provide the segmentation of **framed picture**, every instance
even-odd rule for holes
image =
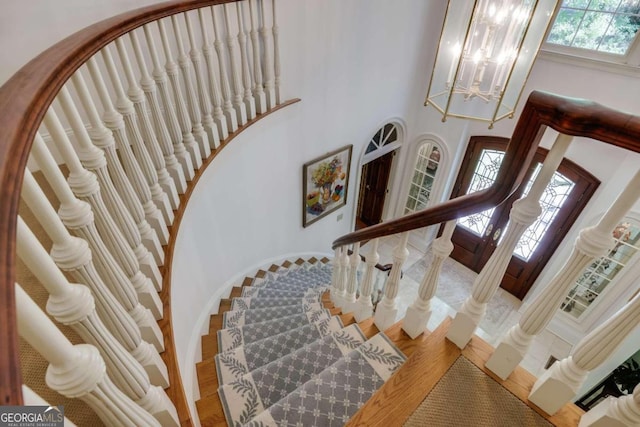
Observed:
[[[346,204],[352,147],[352,145],[348,145],[304,164],[303,169],[303,227],[306,227]]]

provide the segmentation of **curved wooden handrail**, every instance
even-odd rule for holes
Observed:
[[[75,71],[102,48],[117,38],[147,23],[178,13],[207,6],[233,2],[238,0],[173,0],[123,13],[86,27],[49,48],[36,57],[14,74],[0,89],[0,201],[0,293],[0,336],[3,340],[0,349],[0,405],[22,405],[22,381],[19,367],[15,307],[14,301],[16,221],[23,175],[34,136],[47,109],[62,86]]]
[[[506,150],[505,155],[494,184],[488,189],[453,199],[410,215],[362,229],[342,236],[333,242],[332,248],[412,230],[455,219],[499,205],[520,185],[541,137],[547,126],[563,134],[592,138],[608,144],[640,153],[640,117],[618,111],[591,101],[561,96],[539,91],[533,91],[528,98]]]

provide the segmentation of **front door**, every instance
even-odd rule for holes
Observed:
[[[501,284],[504,289],[520,299],[524,297],[580,213],[599,184],[598,180],[590,174],[570,161],[564,159],[543,194],[541,201],[542,213],[538,220],[526,230],[516,247]],[[527,193],[548,151],[539,147],[523,183],[506,202],[495,208],[459,219],[452,240],[455,246],[451,257],[478,273],[482,269],[497,246],[508,224],[510,210],[513,202]],[[472,137],[452,194],[451,198],[481,190],[490,186],[494,181],[503,158],[508,139],[495,137]]]
[[[378,224],[382,219],[383,211],[392,163],[394,155],[394,150],[366,164],[362,168],[361,181],[357,217],[357,222],[362,226],[368,226]]]

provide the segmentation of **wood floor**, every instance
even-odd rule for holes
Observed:
[[[445,338],[452,319],[446,319],[434,332],[428,332],[413,340],[401,329],[401,320],[384,332],[407,357],[407,361],[400,369],[355,415],[349,422],[347,426],[393,426],[402,425],[416,409],[459,356],[464,356],[497,382],[556,426],[577,426],[583,411],[571,404],[566,405],[555,415],[549,416],[526,399],[535,381],[536,377],[520,367],[504,382],[483,366],[493,352],[493,348],[475,335],[465,349],[461,350]],[[216,333],[222,326],[222,314],[230,309],[231,297],[240,296],[243,286],[249,286],[262,279],[267,273],[260,269],[253,278],[246,277],[241,286],[233,288],[228,299],[221,300],[218,314],[211,315],[208,335],[202,336],[202,360],[196,367],[201,398],[196,403],[202,427],[227,426],[217,392],[218,382],[214,359],[218,347]],[[330,302],[329,293],[323,296],[323,305],[335,315],[339,315],[345,326],[356,322],[352,313],[344,314]],[[358,324],[368,339],[379,332],[372,319],[368,319]],[[281,266],[273,265],[268,269],[274,271],[282,267],[288,268],[292,263],[288,262]],[[329,262],[326,258],[319,260],[312,258],[309,262]],[[300,265],[305,260],[299,259],[294,262]]]

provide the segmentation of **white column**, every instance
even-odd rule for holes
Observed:
[[[344,299],[345,303],[343,311],[344,313],[353,312],[355,313],[357,307],[356,304],[356,294],[358,286],[357,277],[357,271],[360,264],[360,242],[358,242],[353,244],[353,248],[351,256],[349,258],[349,270]]]
[[[392,255],[393,259],[393,263],[389,278],[386,282],[384,296],[382,300],[377,306],[374,318],[374,322],[380,331],[384,331],[395,323],[397,313],[396,298],[401,277],[402,271],[402,266],[408,257],[409,253],[407,246],[409,235],[408,231],[401,234],[400,242],[394,250]]]
[[[261,57],[259,36],[257,29],[258,25],[254,23],[258,17],[258,11],[254,12],[254,5],[259,0],[249,0],[249,5],[251,28],[250,35],[252,43],[254,79],[253,93],[256,100],[256,109],[258,114],[263,114],[267,111],[266,96],[263,86]]]
[[[198,96],[194,87],[190,60],[184,48],[181,29],[178,20],[178,15],[172,15],[171,20],[175,38],[175,42],[178,49],[178,64],[180,68],[183,80],[183,86],[185,90],[187,103],[191,120],[192,131],[198,143],[201,155],[203,159],[207,159],[211,152],[211,142],[208,135],[203,126]],[[210,129],[212,135],[217,133],[217,129]],[[211,119],[208,125],[215,126]]]
[[[151,199],[151,191],[131,149],[128,135],[122,115],[115,110],[95,58],[93,57],[86,62],[105,112],[103,118],[104,122],[111,131],[117,145],[118,153],[114,152],[116,156],[113,160],[122,161],[127,178],[134,191],[137,198],[143,209],[145,218],[155,231],[161,244],[168,244],[168,233],[163,216]],[[105,150],[108,160],[111,153]]]
[[[539,216],[542,210],[540,206],[539,199],[553,176],[572,140],[572,136],[560,134],[548,154],[539,173],[534,182],[529,192],[525,197],[514,202],[510,213],[509,222],[502,239],[482,270],[477,277],[474,283],[471,296],[469,296],[456,315],[446,337],[460,348],[464,348],[471,338],[485,313],[487,304],[493,296],[500,285],[517,244],[526,230]]]
[[[140,304],[134,287],[122,269],[110,253],[95,226],[93,212],[88,204],[76,198],[66,182],[53,157],[46,147],[41,137],[37,134],[33,144],[31,154],[45,176],[49,184],[54,191],[61,204],[58,213],[66,227],[88,242],[94,257],[97,269],[103,279],[120,304],[124,307],[137,323],[145,340],[155,345],[158,351],[162,351],[164,344],[162,334],[151,312]]]
[[[357,301],[356,307],[354,311],[355,317],[358,322],[367,319],[373,315],[372,293],[374,284],[375,267],[379,261],[379,255],[377,251],[379,242],[379,239],[375,238],[371,243],[371,248],[369,252],[365,257],[366,267],[365,273],[361,283],[360,295]]]
[[[198,96],[200,108],[202,115],[202,122],[211,145],[211,149],[215,149],[220,146],[221,138],[217,126],[212,117],[212,107],[206,82],[205,72],[202,63],[202,55],[198,49],[191,19],[189,13],[184,13],[189,41],[189,54],[195,73],[198,92]]]
[[[129,98],[133,103],[134,108],[142,135],[141,146],[146,149],[142,154],[142,158],[146,152],[151,161],[157,176],[155,185],[159,184],[169,201],[171,213],[169,216],[173,221],[173,213],[171,209],[177,209],[179,205],[179,201],[177,189],[175,183],[169,174],[166,168],[166,163],[153,127],[149,113],[144,92],[139,86],[131,66],[128,53],[122,38],[118,38],[115,42],[121,63],[127,80],[128,86],[127,94]],[[152,189],[153,184],[149,183]],[[134,150],[136,146],[134,143]],[[135,154],[139,157],[138,153]]]
[[[176,112],[182,134],[182,140],[184,145],[190,156],[193,167],[197,171],[202,165],[202,157],[191,121],[183,95],[179,75],[179,69],[173,58],[171,51],[171,45],[167,35],[163,20],[156,20],[161,37],[163,49],[165,56],[165,69],[169,79],[174,97]],[[200,135],[202,141],[203,131]]]
[[[432,262],[423,278],[418,291],[418,295],[415,301],[407,310],[403,323],[402,329],[414,340],[425,331],[432,312],[431,307],[431,301],[436,293],[440,274],[444,260],[450,255],[454,248],[451,238],[456,225],[456,221],[449,221],[445,225],[442,235],[434,240],[431,249],[433,256]]]
[[[280,90],[280,76],[281,72],[280,61],[279,36],[279,28],[277,24],[276,0],[272,0],[273,24],[272,33],[273,31],[274,55],[274,86],[276,102],[278,105],[282,102]]]
[[[236,46],[238,43],[237,34],[232,29],[229,9],[231,4],[224,4],[223,6],[224,20],[226,28],[226,42],[232,80],[234,89],[233,92],[232,102],[236,112],[238,124],[243,126],[247,121],[247,111],[242,99],[244,92],[244,90],[241,78],[241,71],[237,65],[236,52]]]
[[[264,51],[263,70],[264,68],[264,88],[266,95],[266,100],[269,110],[277,105],[276,98],[273,62],[273,57],[271,49],[271,43],[272,33],[267,26],[267,16],[269,15],[267,9],[267,0],[259,0],[262,7],[260,34],[261,34]]]
[[[248,31],[245,27],[245,16],[243,8],[244,1],[236,2],[238,25],[238,39],[240,47],[241,69],[244,91],[244,95],[243,99],[246,109],[247,117],[250,121],[256,117],[256,107],[255,100],[252,93],[252,80],[249,62],[248,41]]]
[[[31,174],[26,170],[21,194],[22,198],[53,242],[50,259],[43,259],[43,256],[29,255],[29,252],[42,251],[41,245],[27,242],[32,233],[22,231],[18,254],[29,268],[46,287],[45,280],[59,280],[59,271],[51,267],[51,258],[62,271],[69,273],[77,282],[87,285],[93,293],[97,313],[113,336],[144,368],[156,385],[168,385],[166,366],[152,345],[142,340],[140,329],[134,320],[114,296],[98,273],[93,262],[92,254],[86,241],[69,233]]]
[[[97,227],[103,240],[111,254],[125,273],[141,299],[144,301],[144,305],[151,309],[157,319],[162,318],[162,304],[150,279],[142,273],[137,259],[133,251],[126,241],[107,209],[102,197],[99,184],[96,176],[83,168],[66,134],[53,109],[51,107],[45,115],[43,122],[48,130],[57,149],[69,169],[68,183],[75,196],[89,204],[93,212]]]
[[[139,267],[143,274],[151,279],[158,291],[162,286],[162,278],[158,268],[151,254],[142,244],[142,239],[133,219],[123,203],[111,180],[106,161],[105,154],[91,143],[91,140],[67,88],[63,87],[58,94],[57,98],[73,130],[78,147],[76,151],[83,167],[92,172],[96,175],[101,195],[112,219],[117,223],[119,230],[137,259]],[[105,239],[110,246],[110,251],[120,251],[119,247],[110,244],[110,239]],[[99,230],[104,226],[104,222],[99,220],[98,225]],[[125,247],[122,252],[128,252]]]
[[[128,34],[135,53],[136,59],[141,76],[140,83],[150,107],[154,125],[155,125],[155,134],[164,158],[166,168],[179,194],[185,194],[187,186],[185,175],[183,169],[176,156],[170,133],[167,124],[170,120],[165,121],[161,110],[156,88],[156,83],[149,73],[146,63],[145,57],[135,31],[132,31]],[[180,200],[174,203],[170,197],[173,209],[177,209]],[[176,141],[180,142],[180,133],[178,128],[176,135]],[[179,126],[171,105],[171,115],[176,119],[176,126]]]
[[[224,52],[216,16],[216,6],[211,6],[214,40],[213,44],[217,54],[222,95],[223,99],[223,106],[224,114],[227,120],[228,129],[232,132],[235,132],[238,128],[238,118],[231,102],[232,97],[229,82]]]
[[[574,396],[588,372],[601,364],[612,353],[627,335],[640,321],[640,294],[613,316],[582,339],[574,349],[572,355],[550,368],[534,385],[529,399],[547,413],[554,413]],[[566,296],[569,289],[590,262],[606,253],[613,245],[612,233],[616,226],[640,198],[640,169],[634,176],[595,227],[587,228],[581,232],[571,257],[562,269],[531,303],[529,309],[524,313],[519,326],[525,336],[543,329]]]
[[[70,326],[84,341],[97,347],[106,363],[109,376],[124,394],[158,418],[157,414],[174,421],[170,425],[179,425],[177,414],[174,406],[160,387],[152,387],[147,373],[143,367],[120,343],[109,331],[96,313],[94,299],[89,288],[82,285],[70,284],[25,223],[18,216],[17,247],[18,255],[46,289],[50,296],[46,308],[48,313],[61,323]],[[54,252],[59,257],[67,256],[66,263],[78,262],[80,257],[91,261],[91,255],[86,245],[81,253],[76,250],[81,247],[72,245],[64,247],[54,244]],[[64,227],[58,222],[57,234],[63,235]],[[49,211],[56,216],[49,204]],[[29,173],[33,185],[37,185]],[[73,242],[70,235],[67,242]],[[43,193],[35,197],[45,197]],[[44,203],[48,205],[45,198]]]
[[[632,394],[616,398],[612,397],[608,397],[582,416],[579,423],[579,427],[632,427],[640,425],[640,384],[635,387]]]
[[[165,70],[161,65],[150,26],[146,25],[143,27],[148,49],[147,51],[152,59],[153,67],[152,74],[160,93],[164,110],[165,121],[171,140],[173,144],[174,152],[182,168],[186,180],[191,181],[194,176],[194,167],[190,156],[185,147],[188,144],[195,144],[195,139],[189,130],[184,136],[169,92],[169,88],[167,84],[167,74]],[[130,34],[134,34],[133,30]]]
[[[87,131],[93,143],[103,151],[107,162],[107,172],[103,169],[101,163],[97,163],[94,171],[97,175],[107,198],[109,208],[113,217],[117,220],[121,230],[125,235],[139,258],[144,256],[142,254],[138,255],[139,240],[152,255],[157,265],[163,265],[164,255],[158,235],[146,220],[143,207],[124,171],[118,157],[112,132],[103,125],[85,82],[80,72],[76,72],[71,78],[73,84],[91,124],[91,128]],[[90,149],[80,151],[88,154],[93,153]],[[113,181],[113,186],[109,185],[109,181]]]
[[[210,89],[212,94],[213,110],[213,116],[219,132],[221,140],[226,140],[229,135],[226,119],[222,110],[222,101],[220,85],[217,74],[217,68],[214,62],[213,44],[209,42],[209,35],[207,29],[207,24],[204,15],[204,8],[199,8],[198,14],[203,44],[202,48],[207,68],[207,72]]]
[[[122,116],[128,141],[131,145],[126,152],[120,148],[125,168],[131,179],[137,181],[132,183],[137,190],[143,205],[148,197],[161,213],[164,220],[165,225],[171,225],[173,218],[173,213],[167,196],[162,190],[158,182],[158,176],[152,162],[149,154],[144,144],[138,123],[138,118],[133,103],[127,98],[109,48],[107,45],[101,52],[105,64],[113,87],[116,93],[116,111]]]
[[[67,397],[81,399],[91,407],[107,426],[160,426],[159,422],[150,414],[130,399],[113,384],[106,373],[106,366],[98,351],[94,346],[86,344],[72,345],[68,340],[20,287],[17,283],[15,288],[18,330],[21,336],[39,353],[49,362],[45,378],[46,383],[50,388]]]

